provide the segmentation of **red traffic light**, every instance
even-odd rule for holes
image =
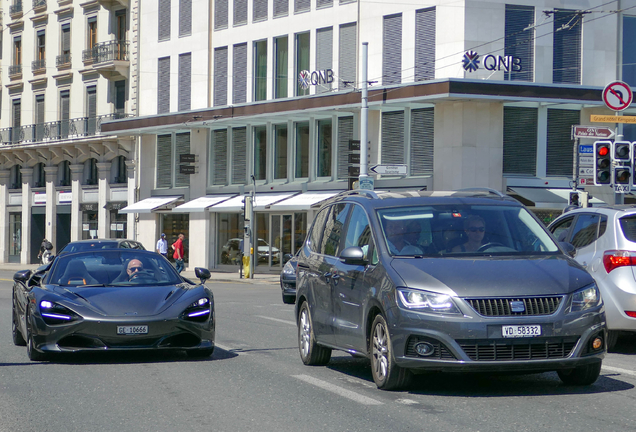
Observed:
[[[609,153],[609,147],[604,145],[598,147],[598,155],[601,156],[607,156]]]

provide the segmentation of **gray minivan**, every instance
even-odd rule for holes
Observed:
[[[306,241],[298,254],[296,314],[300,357],[307,366],[328,364],[333,349],[370,358],[373,378],[378,388],[390,390],[407,386],[413,373],[420,371],[555,371],[566,384],[587,385],[597,381],[606,349],[606,327],[603,301],[592,277],[564,251],[534,215],[514,199],[492,190],[475,190],[451,192],[377,192],[360,190],[345,192],[329,200],[316,215]]]

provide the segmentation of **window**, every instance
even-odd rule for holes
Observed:
[[[88,18],[87,27],[87,48],[90,49],[94,48],[97,43],[97,17],[93,16]]]
[[[371,264],[377,264],[378,258],[375,249],[368,218],[362,207],[357,205],[353,205],[351,216],[348,224],[345,241],[343,249],[350,247],[361,247],[364,253],[364,259],[369,260],[369,252],[373,253],[372,254]]]
[[[233,19],[233,25],[238,26],[247,24],[248,6],[248,0],[234,0],[233,7],[234,16]]]
[[[222,47],[220,48],[216,48],[214,52],[214,106],[227,105],[227,91],[228,83],[227,79],[228,71],[228,47]]]
[[[326,218],[330,211],[330,207],[326,207],[320,211],[314,220],[308,240],[308,245],[311,250],[315,252],[319,252],[323,231],[324,233],[324,226]]]
[[[15,165],[11,167],[10,172],[10,183],[9,188],[12,189],[21,189],[22,187],[22,176],[21,169],[22,169],[21,165]]]
[[[69,64],[71,61],[71,53],[70,49],[71,47],[70,28],[70,24],[63,24],[61,27],[61,38],[60,55],[57,60],[57,66]]]
[[[126,14],[126,9],[116,11],[115,15],[116,19],[116,35],[117,48],[115,53],[115,58],[118,60],[128,60],[128,48],[126,38],[127,33]]]
[[[192,0],[179,0],[179,36],[187,36],[191,35],[192,29]]]
[[[295,161],[295,178],[307,178],[309,175],[309,122],[300,122],[295,124],[296,132]]]
[[[45,120],[45,98],[44,94],[39,94],[35,96],[35,116],[34,120],[35,126],[35,141],[41,141],[44,139],[45,125],[44,126]]]
[[[71,180],[70,161],[64,160],[58,166],[58,175],[57,177],[59,181],[60,186],[71,186]]]
[[[186,53],[179,55],[178,87],[178,111],[186,111],[191,109],[191,53]]]
[[[333,0],[316,0],[316,7],[317,9],[328,8],[333,6]]]
[[[44,163],[37,163],[33,168],[33,187],[36,188],[45,187],[46,185],[46,178],[44,168]]]
[[[274,39],[275,47],[275,98],[286,98],[288,95],[288,37],[285,36]]]
[[[599,215],[585,214],[580,214],[576,220],[576,223],[572,231],[572,235],[570,243],[577,249],[587,246],[596,240],[598,229]]]
[[[317,177],[330,177],[332,174],[332,121],[330,120],[321,120],[317,122],[318,135],[317,158],[318,163],[317,168]]]
[[[22,55],[21,36],[17,36],[13,38],[14,43],[13,60],[13,66],[17,66],[22,64]]]
[[[120,81],[115,81],[114,86],[114,92],[115,110],[116,118],[122,118],[124,113],[126,112],[126,80],[118,80]]]
[[[340,26],[339,45],[339,72],[338,87],[340,90],[345,89],[353,89],[357,80],[357,66],[356,57],[357,35],[357,28],[356,23],[351,23]]]
[[[402,14],[388,16],[384,17],[383,24],[383,42],[382,85],[401,84],[402,54]]]
[[[287,179],[287,125],[274,125],[274,179]]]
[[[267,40],[254,42],[254,101],[266,100],[267,96]]]
[[[157,136],[156,185],[157,188],[189,187],[189,174],[180,173],[180,161],[181,155],[190,153],[190,132],[176,133]]]
[[[556,239],[560,242],[568,240],[568,233],[574,219],[574,216],[565,219],[561,221],[555,226],[551,227],[551,231]]]
[[[286,16],[288,16],[289,12],[289,0],[274,0],[274,6],[273,4],[274,9],[273,14],[274,12],[274,18]]]
[[[577,12],[572,10],[559,10],[554,13],[553,38],[553,83],[563,83],[580,84],[581,76],[581,33],[583,14]]]
[[[113,176],[112,179],[112,183],[118,183],[122,184],[127,182],[127,173],[126,160],[125,156],[117,156],[112,162],[111,168],[111,172]]]
[[[300,13],[307,12],[310,10],[311,4],[311,0],[294,0],[294,13],[296,14]]]
[[[84,164],[84,180],[83,185],[98,185],[98,177],[97,160],[93,158],[89,158]]]
[[[435,51],[436,33],[436,10],[434,7],[416,11],[415,47],[415,81],[431,80],[435,78]]]
[[[157,97],[157,113],[160,114],[170,112],[170,57],[158,58],[158,74]]]
[[[571,138],[571,126],[580,124],[580,112],[575,110],[568,110],[548,109],[547,152],[547,176],[563,176],[568,178],[572,178],[573,170],[572,164],[573,158],[573,146]]]
[[[242,127],[238,128],[232,128],[232,184],[247,184],[247,131],[246,127]]]
[[[59,120],[60,118],[60,129],[61,137],[64,138],[68,137],[69,133],[70,125],[69,119],[70,119],[70,90],[61,90],[60,93]]]
[[[171,20],[171,0],[159,0],[158,9],[158,40],[161,41],[170,40]]]
[[[432,176],[434,165],[434,108],[424,108],[422,109],[415,109],[411,110],[410,147],[410,174],[413,176]]]
[[[247,100],[247,75],[245,72],[247,68],[247,55],[248,57],[247,43],[238,44],[233,46],[233,71],[235,71],[232,78],[233,92],[232,100],[234,104],[245,103]]]
[[[340,252],[341,235],[351,205],[349,204],[340,203],[330,206],[331,210],[326,218],[323,237],[321,243],[320,252],[325,255],[334,256],[338,256]]]
[[[258,126],[253,128],[254,146],[254,176],[256,180],[266,180],[266,163],[267,145],[266,141],[267,131],[267,126]]]
[[[97,127],[97,96],[96,85],[86,87],[86,115],[88,119],[88,134],[93,135],[96,133]]]
[[[631,86],[636,86],[636,46],[633,42],[636,38],[636,16],[623,16],[623,25],[622,50],[623,54],[622,65],[622,80]]]
[[[512,70],[504,75],[505,80],[533,81],[534,63],[534,6],[528,6],[512,5],[506,4],[505,15],[505,56],[511,56],[519,59],[521,70],[517,71]]]
[[[330,28],[318,29],[316,33],[316,70],[320,71],[324,71],[328,69],[332,69],[333,55],[333,29],[329,27]],[[316,89],[316,93],[323,93],[331,91],[332,83],[320,82]]]
[[[536,176],[538,110],[535,108],[513,107],[504,107],[503,144],[503,174],[523,174],[532,176]]]
[[[265,21],[268,17],[268,0],[253,0],[253,22]]]
[[[296,70],[295,77],[299,77],[301,71],[308,71],[310,67],[310,34],[308,33],[296,34]],[[309,88],[303,89],[298,79],[297,81],[296,92],[296,96],[306,95],[309,94]]]
[[[212,134],[212,144],[213,148],[212,155],[212,159],[213,169],[211,170],[212,176],[212,185],[223,185],[227,184],[228,150],[227,129],[222,129],[220,130],[214,130]]]
[[[350,140],[354,137],[353,133],[354,125],[353,117],[339,117],[337,123],[338,156],[337,161],[337,179],[348,179],[349,156],[352,152],[349,147]]]
[[[405,162],[404,145],[404,111],[395,111],[393,112],[382,112],[381,139],[381,163],[386,164],[402,164]]]
[[[228,10],[228,0],[215,0],[214,5],[214,30],[219,30],[226,29],[228,26],[229,13]]]
[[[22,141],[21,120],[21,99],[14,99],[12,102],[12,126],[11,135],[12,133],[11,141],[16,143]]]
[[[36,50],[37,48],[36,59],[39,61],[44,61],[45,59],[45,30],[38,30],[36,36],[37,40],[36,44],[37,44]]]

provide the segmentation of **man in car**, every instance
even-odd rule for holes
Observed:
[[[127,266],[127,272],[129,281],[131,279],[132,279],[135,274],[140,271],[143,271],[143,264],[140,260],[136,259],[131,259],[133,260],[130,260]]]
[[[390,252],[394,255],[401,255],[422,254],[421,248],[411,244],[406,237],[406,227],[402,220],[387,220],[385,230]]]

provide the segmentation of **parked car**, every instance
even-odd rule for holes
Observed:
[[[293,256],[284,265],[280,275],[280,282],[282,293],[282,299],[283,303],[288,304],[294,304],[296,300],[296,276],[297,260],[297,256]]]
[[[195,267],[195,273],[202,283],[196,284],[180,276],[165,257],[153,252],[120,248],[116,249],[99,249],[59,255],[48,269],[34,274],[29,270],[15,272],[12,301],[12,332],[14,345],[26,345],[29,358],[34,361],[47,360],[60,353],[147,350],[185,350],[189,356],[210,356],[215,346],[214,298],[211,290],[203,284],[210,276],[210,271]]]
[[[60,250],[57,253],[58,256],[64,253],[71,253],[90,250],[109,249],[114,249],[118,248],[129,249],[145,250],[144,246],[138,241],[126,239],[91,239],[87,240],[82,240],[71,242],[66,245]]]
[[[636,208],[632,206],[610,206],[596,208],[577,208],[562,215],[549,224],[549,229],[557,239],[572,244],[575,249],[575,260],[588,270],[597,282],[605,304],[608,331],[608,350],[614,347],[622,332],[636,332]]]
[[[298,255],[296,314],[300,357],[306,365],[328,364],[333,348],[370,359],[373,378],[379,389],[395,389],[407,386],[414,371],[556,371],[563,382],[575,385],[589,385],[598,378],[605,353],[606,326],[603,302],[594,280],[584,268],[565,253],[538,219],[520,203],[496,191],[479,190],[451,192],[391,192],[351,191],[343,193],[325,203],[315,218],[307,239]],[[461,222],[460,241],[448,245],[444,232],[450,221]]]

